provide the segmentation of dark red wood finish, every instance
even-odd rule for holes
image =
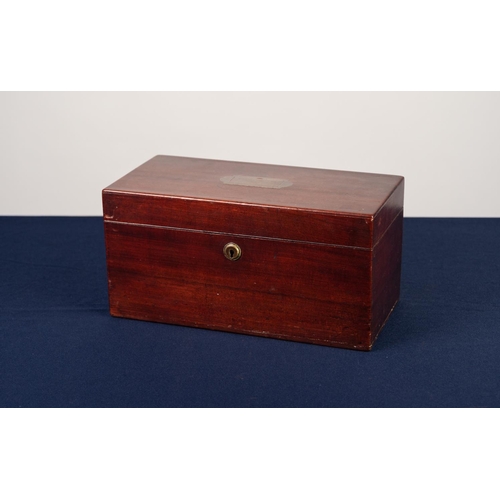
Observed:
[[[350,348],[369,350],[398,299],[401,253],[403,182],[401,177],[359,173],[160,156],[156,157],[104,190],[103,195],[110,306],[113,315]],[[219,178],[230,175],[258,176],[285,179],[293,185],[278,189],[223,184]],[[223,246],[229,242],[237,243],[243,250],[239,261],[228,261],[223,254]]]
[[[374,343],[378,335],[398,301],[400,294],[400,283],[402,252],[403,210],[400,211],[392,223],[371,253],[372,264],[371,279],[372,304],[371,311],[371,346]]]

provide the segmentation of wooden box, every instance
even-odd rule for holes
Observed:
[[[398,176],[166,156],[157,156],[103,190],[103,200],[110,311],[113,316],[175,324],[369,351],[398,300],[400,288],[404,179]]]

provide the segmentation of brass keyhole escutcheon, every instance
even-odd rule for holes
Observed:
[[[236,243],[230,242],[225,245],[223,249],[223,253],[225,257],[229,260],[234,261],[238,260],[241,257],[242,253],[241,249]]]

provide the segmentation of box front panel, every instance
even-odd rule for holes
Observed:
[[[327,245],[188,230],[172,229],[114,222],[105,222],[110,306],[111,313],[116,316],[252,334],[285,339],[351,348],[368,349],[370,345],[371,269],[371,251]],[[241,249],[241,256],[237,261],[229,260],[224,254],[224,246],[232,241]]]

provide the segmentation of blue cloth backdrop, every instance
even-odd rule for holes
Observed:
[[[371,352],[352,351],[228,333],[114,318],[109,316],[102,220],[96,217],[0,217],[0,407],[462,407],[500,406],[500,219],[405,219],[401,300]]]

